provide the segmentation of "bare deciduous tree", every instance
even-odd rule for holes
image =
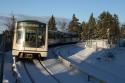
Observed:
[[[64,32],[66,28],[66,24],[67,24],[64,18],[63,20],[61,28],[61,31]]]

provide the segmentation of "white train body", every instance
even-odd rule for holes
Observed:
[[[48,45],[48,26],[47,28],[46,24],[35,21],[20,21],[16,23],[15,27],[14,36],[13,43],[13,47],[12,52],[13,56],[20,57],[25,57],[25,55],[33,56],[31,55],[34,54],[39,54],[43,57],[47,57]]]
[[[46,24],[36,21],[30,20],[23,20],[25,21],[20,21],[16,22],[15,27],[13,42],[13,46],[12,53],[14,57],[22,57],[20,58],[32,56],[39,55],[42,57],[47,57],[48,49],[48,45],[62,44],[67,43],[71,43],[76,42],[80,39],[78,39],[78,35],[74,33],[65,33],[58,31],[48,30],[48,28]]]

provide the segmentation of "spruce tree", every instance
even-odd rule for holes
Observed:
[[[117,43],[117,41],[119,41],[120,34],[119,36],[120,32],[119,27],[119,20],[117,15],[115,14],[113,15],[108,12],[104,12],[100,14],[98,21],[98,26],[97,30],[99,30],[99,34],[100,38],[104,38],[102,39],[108,38],[110,44],[111,43]]]
[[[79,24],[78,20],[79,21],[76,17],[75,14],[73,14],[71,22],[70,21],[68,31],[71,32],[77,32],[77,33],[81,32],[80,22]]]
[[[120,41],[120,33],[119,20],[117,15],[115,13],[113,17],[114,19],[114,26],[112,27],[116,28],[114,30],[114,43],[116,43]]]
[[[121,25],[120,36],[121,38],[125,38],[125,24],[123,24]]]
[[[109,31],[111,37],[112,34],[111,29],[112,28],[113,20],[111,19],[113,19],[112,15],[108,12],[104,12],[100,14],[98,21],[98,26],[99,34],[100,38],[104,38],[103,39],[107,38],[107,29],[110,29],[110,33]]]
[[[81,39],[81,35],[82,29],[80,22],[77,22],[80,20],[76,18],[78,17],[75,16],[75,14],[73,14],[71,22],[69,23],[68,32],[73,32],[77,33],[80,39]]]
[[[81,37],[83,41],[87,40],[88,38],[88,24],[83,21],[81,25],[82,27]]]
[[[52,15],[48,22],[48,29],[53,30],[57,30],[56,25],[55,17]]]
[[[88,24],[88,29],[89,35],[92,37],[90,38],[95,38],[96,36],[96,21],[94,17],[93,18],[93,13],[92,13],[89,19]]]

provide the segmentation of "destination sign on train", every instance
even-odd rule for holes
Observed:
[[[17,26],[22,27],[43,27],[43,25],[35,24],[31,24],[27,23],[29,24],[25,23],[21,23]]]

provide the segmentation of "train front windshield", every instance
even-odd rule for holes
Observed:
[[[45,34],[46,30],[45,32],[46,28],[44,27],[34,27],[32,26],[28,27],[30,26],[27,26],[23,27],[19,27],[23,29],[21,30],[22,29],[17,29],[17,41],[19,42],[16,42],[21,44],[22,43],[24,47],[28,47],[39,48],[43,46],[44,44],[45,46]]]
[[[36,28],[38,29],[26,29],[25,34],[25,46],[28,47],[34,47],[38,48],[44,45],[45,43],[45,36],[44,38],[45,34],[45,30],[40,28]]]

